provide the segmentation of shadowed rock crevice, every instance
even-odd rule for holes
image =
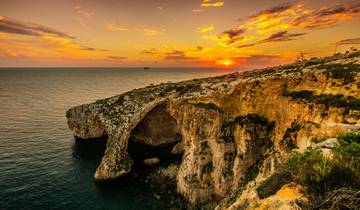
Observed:
[[[158,162],[155,168],[169,175],[171,170],[171,183],[176,183],[176,191],[193,205],[199,205],[207,209],[240,209],[247,207],[250,201],[258,199],[255,188],[262,180],[276,171],[287,159],[293,150],[304,150],[311,145],[314,138],[333,137],[339,133],[360,129],[360,115],[359,108],[360,93],[359,89],[360,79],[360,71],[352,71],[352,79],[344,84],[337,78],[329,77],[326,72],[330,69],[323,69],[316,64],[309,64],[304,61],[289,65],[242,73],[236,73],[210,78],[199,79],[177,83],[165,83],[137,89],[109,98],[71,108],[67,113],[68,124],[75,137],[86,139],[108,135],[106,150],[100,164],[95,173],[95,180],[99,181],[115,179],[128,174],[145,160],[151,158],[159,158],[149,162]],[[345,68],[348,63],[360,63],[360,57],[340,55],[321,59],[322,64],[337,63]],[[179,156],[181,160],[172,167],[166,167],[170,170],[160,170],[163,163],[170,163]]]
[[[130,141],[132,142],[150,146],[154,147],[162,145],[167,144],[178,142],[181,140],[181,136],[179,134],[176,120],[166,111],[167,105],[165,104],[161,104],[150,111],[136,127],[132,131],[130,137]]]
[[[162,165],[160,166],[168,165],[174,162],[178,162],[181,160],[182,154],[178,152],[173,152],[174,147],[181,143],[181,135],[179,134],[177,122],[167,111],[167,104],[165,103],[157,106],[148,113],[131,132],[128,143],[128,148],[127,150],[131,158],[134,162],[134,168],[138,169],[144,168],[144,165],[152,166],[157,165]]]

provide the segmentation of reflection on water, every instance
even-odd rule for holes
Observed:
[[[111,181],[94,183],[95,186],[98,193],[103,197],[110,200],[120,200],[129,199],[125,202],[128,204],[120,209],[138,209],[161,210],[166,207],[166,202],[164,201],[154,199],[152,192],[149,191],[149,189],[131,175],[128,175]],[[75,139],[72,149],[74,158],[78,161],[80,168],[86,168],[94,172],[99,164],[106,148],[107,137],[101,137],[103,138],[89,139]]]
[[[97,164],[101,162],[100,161],[106,149],[107,137],[101,137],[103,138],[89,139],[79,139],[77,138],[74,140],[74,144],[72,148],[74,157],[79,159],[82,160],[86,160],[93,161]]]
[[[105,185],[94,184],[93,175],[101,159],[106,144],[104,140],[75,141],[66,124],[65,113],[71,106],[92,102],[98,99],[112,96],[132,89],[162,82],[183,80],[220,74],[211,70],[153,69],[155,70],[117,69],[0,69],[0,209],[127,209],[161,209],[164,201],[155,199],[152,193],[139,183],[131,179],[124,179]]]

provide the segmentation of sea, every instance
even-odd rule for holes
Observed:
[[[76,141],[67,126],[65,113],[70,107],[117,95],[133,89],[169,81],[173,82],[219,75],[227,72],[216,69],[160,68],[149,69],[131,68],[0,68],[0,210],[15,209],[118,209],[122,210],[139,209],[166,209],[166,200],[159,198],[144,185],[135,180],[125,180],[106,185],[94,183],[93,175],[105,149],[105,144],[99,141]]]

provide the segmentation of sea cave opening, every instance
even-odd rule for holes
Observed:
[[[132,131],[128,143],[128,152],[134,163],[132,170],[133,172],[153,169],[157,167],[164,167],[173,163],[180,162],[182,158],[181,141],[181,135],[179,134],[177,122],[167,111],[167,104],[161,104],[150,111]]]

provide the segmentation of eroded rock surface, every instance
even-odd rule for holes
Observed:
[[[76,137],[91,138],[108,135],[107,149],[95,174],[95,180],[110,180],[129,173],[134,162],[127,151],[129,140],[153,147],[166,144],[174,144],[173,154],[183,154],[176,176],[177,191],[194,205],[205,205],[209,208],[224,209],[242,209],[248,206],[250,200],[258,199],[255,189],[257,184],[271,174],[287,159],[290,152],[296,148],[301,150],[310,146],[312,139],[322,137],[334,137],[340,132],[360,129],[360,70],[345,72],[349,69],[359,69],[359,59],[358,55],[341,55],[272,68],[242,73],[234,73],[218,77],[199,79],[177,83],[167,83],[138,89],[89,104],[71,108],[67,113],[69,127]]]

